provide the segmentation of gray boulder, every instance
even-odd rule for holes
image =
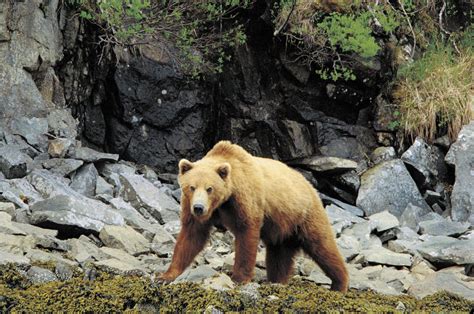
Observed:
[[[468,125],[464,126],[458,136],[457,140],[451,147],[447,154],[445,159],[447,163],[455,166],[455,181],[451,197],[451,206],[452,204],[451,215],[454,221],[468,221],[474,225],[474,121],[471,121]]]
[[[105,225],[123,225],[124,221],[122,216],[100,202],[92,200],[84,203],[84,199],[74,197],[70,195],[57,195],[43,201],[40,201],[32,205],[30,208],[32,212],[31,219],[32,224],[39,225],[76,227],[78,232],[89,232],[91,231],[100,232]],[[66,232],[68,231],[66,227]]]
[[[430,211],[430,210],[426,208],[422,208],[414,205],[410,203],[405,209],[400,217],[399,222],[400,220],[400,225],[403,227],[408,227],[415,231],[416,233],[419,229],[419,223],[422,219],[423,216],[431,212]]]
[[[427,144],[423,139],[417,137],[412,145],[408,150],[404,152],[401,158],[409,168],[418,184],[424,187],[433,187],[437,182],[446,180],[447,174],[447,169],[444,160],[444,155],[440,148],[436,146]]]
[[[369,263],[389,265],[396,266],[411,266],[413,262],[412,256],[408,254],[396,253],[382,247],[377,247],[379,248],[374,248],[360,251],[363,256],[364,261]]]
[[[47,145],[47,139],[45,135],[48,131],[48,122],[46,118],[28,117],[24,116],[15,117],[11,122],[10,125],[11,132],[16,135],[19,135],[23,138],[32,146],[45,152]]]
[[[26,276],[33,284],[40,284],[58,280],[58,279],[55,274],[51,271],[50,270],[35,266],[33,266],[27,271]]]
[[[398,218],[386,211],[382,211],[384,212],[377,213],[372,215],[368,217],[370,222],[371,221],[372,221],[377,231],[380,232],[393,228],[398,227],[399,223]]]
[[[426,220],[419,223],[421,233],[426,234],[438,236],[452,236],[459,235],[467,231],[470,226],[470,223],[466,222],[465,223],[449,221],[444,219],[432,219],[430,220]]]
[[[437,272],[427,276],[427,277],[422,280],[417,280],[409,287],[408,293],[418,298],[422,298],[426,296],[431,295],[437,292],[444,291],[458,295],[474,302],[474,282],[468,277],[462,274],[463,269],[459,267],[455,267],[454,269],[448,269]]]
[[[376,165],[382,162],[392,160],[396,158],[396,153],[394,148],[392,147],[378,147],[371,153],[370,158],[372,162]]]
[[[209,278],[217,274],[217,272],[207,265],[202,265],[195,268],[189,268],[174,280],[175,283],[182,282],[201,282],[208,278]]]
[[[456,264],[461,265],[474,263],[474,241],[457,239],[446,236],[429,236],[424,239],[424,241],[415,246],[416,251],[420,253],[424,258],[431,262],[437,263]]]
[[[428,205],[423,198],[405,166],[401,160],[392,160],[380,164],[370,169],[363,174],[361,178],[361,185],[357,199],[356,204],[364,211],[367,216],[387,210],[396,217],[400,217],[407,206],[410,203],[425,209],[429,209]]]
[[[74,149],[72,149],[74,150],[68,154],[72,158],[82,160],[86,162],[94,162],[102,160],[107,160],[118,161],[120,155],[116,154],[112,154],[99,152],[87,147],[78,147]]]
[[[99,235],[100,238],[105,245],[113,248],[122,249],[133,255],[138,255],[149,251],[149,244],[148,240],[139,233],[132,228],[128,226],[109,226],[111,225],[103,227]]]
[[[16,116],[33,116],[40,117],[46,115],[46,105],[30,74],[23,69],[10,66],[10,65],[4,62],[0,68],[0,82],[2,82],[0,89],[0,125],[7,125],[7,121],[9,121]],[[1,49],[0,51],[0,58],[1,56]]]
[[[136,208],[142,207],[146,209],[150,215],[162,223],[166,223],[175,220],[179,220],[179,204],[170,196],[165,193],[160,189],[156,187],[149,181],[140,175],[122,173],[120,176],[120,180],[123,185],[123,195],[125,200],[127,200]]]
[[[77,170],[72,178],[72,183],[71,181],[70,187],[77,192],[85,196],[93,198],[96,193],[96,188],[98,177],[98,172],[93,163],[82,166],[82,167]]]
[[[6,145],[0,147],[0,171],[4,174],[5,178],[9,179],[16,178],[20,178],[25,176],[27,171],[27,164],[33,160],[29,156],[23,153],[14,145]]]
[[[351,160],[337,157],[332,157],[318,156],[316,157],[306,158],[294,163],[296,165],[305,167],[317,172],[323,172],[338,173],[356,169],[357,167],[357,163]]]
[[[83,161],[81,160],[71,159],[54,158],[44,161],[42,164],[44,168],[49,170],[53,173],[54,173],[63,177],[68,175],[83,165]]]

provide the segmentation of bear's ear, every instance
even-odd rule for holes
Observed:
[[[217,172],[222,179],[224,180],[229,176],[231,169],[231,167],[229,163],[224,163],[220,165],[219,165],[217,169]]]
[[[192,169],[193,165],[194,164],[186,159],[181,159],[179,163],[179,174],[183,175],[184,174],[191,169]]]

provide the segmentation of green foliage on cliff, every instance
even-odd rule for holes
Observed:
[[[101,27],[104,34],[100,37],[101,43],[116,45],[137,45],[153,43],[162,43],[163,49],[179,68],[187,73],[197,76],[204,72],[217,73],[221,72],[224,62],[230,60],[231,55],[228,51],[229,48],[245,43],[246,39],[243,27],[238,18],[240,11],[249,7],[252,2],[251,0],[223,0],[219,2],[208,0],[189,1],[185,0],[167,1],[133,0],[104,0],[99,2],[90,0],[70,0],[70,3],[77,6],[81,17]]]

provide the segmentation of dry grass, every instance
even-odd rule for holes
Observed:
[[[473,94],[474,85],[473,81],[474,75],[474,58],[471,49],[464,50],[460,55],[455,56],[450,49],[438,47],[426,53],[424,57],[417,61],[410,67],[402,71],[398,84],[394,91],[394,95],[400,107],[400,121],[406,135],[412,138],[420,136],[427,140],[431,141],[446,132],[453,141],[462,127],[474,118],[472,107],[474,99]]]

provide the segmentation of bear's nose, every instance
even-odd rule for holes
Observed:
[[[193,207],[194,214],[197,216],[201,216],[204,212],[204,206],[201,204],[195,204]]]

